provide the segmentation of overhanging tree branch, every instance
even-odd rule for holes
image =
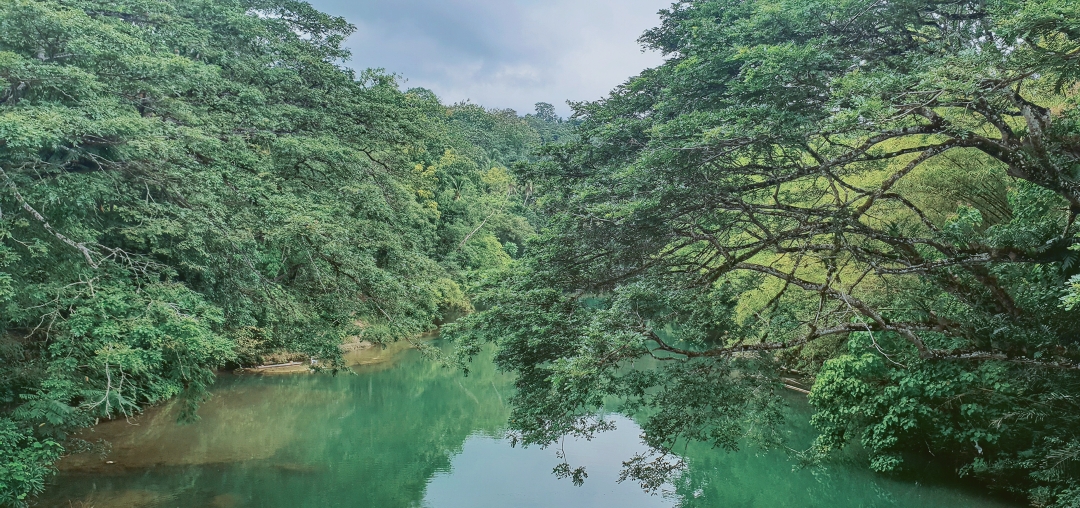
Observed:
[[[90,266],[95,269],[99,268],[99,264],[95,262],[93,254],[87,246],[83,243],[74,241],[65,235],[54,229],[42,215],[28,203],[18,190],[18,188],[3,168],[0,168],[0,175],[7,184],[12,193],[23,209],[42,225],[43,228],[63,243],[72,247],[79,251]]]

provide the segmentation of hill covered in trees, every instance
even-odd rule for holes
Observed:
[[[461,284],[483,271],[507,266],[532,232],[523,204],[528,197],[506,166],[530,158],[543,137],[561,129],[559,122],[466,104],[447,106],[426,89],[402,91],[395,76],[379,71],[345,71],[342,43],[353,27],[297,1],[17,0],[0,3],[0,355],[0,504],[20,504],[42,488],[53,461],[73,445],[71,433],[98,420],[133,415],[143,406],[181,396],[194,409],[220,367],[257,364],[267,355],[281,351],[321,358],[332,368],[344,340],[384,342],[414,337],[450,313],[471,309]]]

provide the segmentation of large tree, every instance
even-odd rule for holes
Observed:
[[[468,353],[484,337],[499,342],[502,366],[521,373],[514,424],[527,442],[548,443],[567,433],[590,433],[606,428],[601,410],[612,395],[643,416],[646,440],[662,456],[628,461],[627,474],[654,486],[674,467],[664,455],[685,438],[734,449],[749,434],[776,445],[778,373],[787,367],[817,376],[810,395],[821,436],[812,452],[823,454],[856,439],[866,446],[878,471],[899,471],[910,454],[930,454],[1042,504],[1080,503],[1076,476],[1080,431],[1072,418],[1080,407],[1080,314],[1061,305],[1070,279],[1080,268],[1076,219],[1080,203],[1080,3],[1068,0],[701,0],[676,2],[641,42],[667,55],[666,63],[630,80],[601,101],[577,104],[577,139],[548,151],[548,162],[532,166],[525,177],[540,183],[545,225],[521,271],[488,281],[487,310],[464,323],[459,334]]]

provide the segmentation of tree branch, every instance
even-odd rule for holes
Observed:
[[[0,175],[8,185],[14,196],[24,210],[42,224],[43,228],[59,240],[64,243],[78,250],[90,266],[95,269],[99,268],[99,264],[94,261],[93,255],[89,248],[84,244],[80,242],[76,242],[53,228],[44,217],[26,201],[18,190],[18,188],[5,171],[0,167]]]

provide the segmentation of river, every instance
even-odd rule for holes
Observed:
[[[177,406],[155,407],[137,418],[103,423],[81,437],[109,448],[66,458],[39,505],[72,508],[305,507],[442,508],[533,507],[537,508],[642,507],[701,507],[944,508],[1013,506],[977,496],[955,485],[902,482],[869,473],[857,464],[840,463],[812,470],[795,470],[784,453],[749,450],[733,453],[692,446],[684,452],[689,468],[682,480],[656,496],[643,492],[636,484],[616,482],[622,462],[639,450],[638,427],[631,419],[616,416],[617,429],[592,441],[569,441],[563,446],[571,464],[587,466],[588,478],[580,488],[550,473],[560,461],[553,449],[511,447],[502,430],[508,416],[507,395],[512,392],[511,378],[496,371],[488,358],[478,358],[468,378],[423,359],[416,351],[400,348],[363,351],[350,375],[223,375],[213,390],[214,396],[200,408],[198,423],[177,425]],[[794,443],[805,444],[813,437],[809,427],[793,422],[789,431]],[[807,411],[793,398],[796,414]]]

